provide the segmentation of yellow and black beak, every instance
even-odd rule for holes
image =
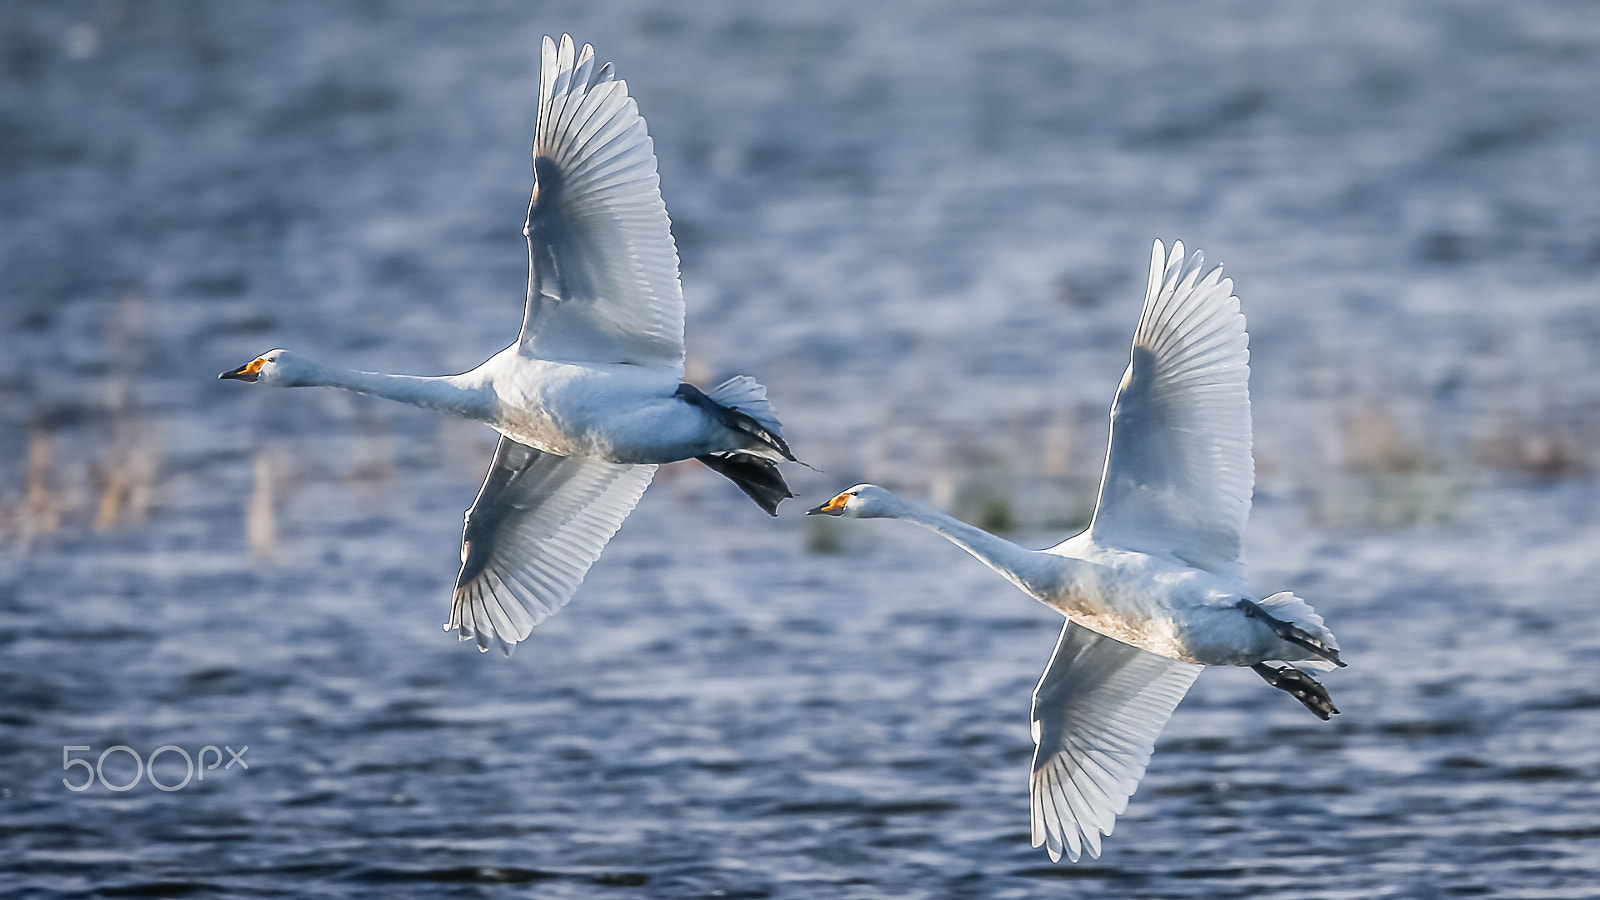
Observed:
[[[218,379],[238,380],[248,382],[256,382],[260,372],[265,362],[264,358],[257,358],[239,368],[219,374]]]
[[[847,492],[835,496],[825,503],[807,511],[806,515],[825,515],[837,517],[842,515],[846,505],[852,495]]]

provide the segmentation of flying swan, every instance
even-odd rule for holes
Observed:
[[[422,377],[343,370],[277,348],[218,377],[262,384],[333,387],[433,409],[486,423],[502,435],[484,483],[466,516],[460,568],[446,630],[507,653],[537,625],[565,604],[649,484],[658,464],[694,458],[730,479],[770,515],[791,494],[775,462],[794,460],[761,384],[739,375],[705,393],[684,381],[683,303],[676,252],[646,125],[611,64],[596,65],[590,45],[576,52],[565,34],[558,45],[544,37],[536,131],[533,146],[534,185],[525,223],[531,273],[519,340],[471,371],[454,376]]]
[[[1032,846],[1045,845],[1052,860],[1096,856],[1141,778],[1162,727],[1205,665],[1249,666],[1272,686],[1287,691],[1324,721],[1337,712],[1323,686],[1289,662],[1320,670],[1341,666],[1336,639],[1308,604],[1286,591],[1254,601],[1246,591],[1240,550],[1253,488],[1247,335],[1238,300],[1218,266],[1202,276],[1202,253],[1186,258],[1181,241],[1167,254],[1157,240],[1131,358],[1112,406],[1111,438],[1096,511],[1088,530],[1044,551],[1031,551],[870,483],[852,487],[807,514],[905,519],[936,531],[1066,618],[1056,649],[1032,697],[1032,732],[1036,747],[1031,778]]]

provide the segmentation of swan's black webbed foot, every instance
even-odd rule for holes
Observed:
[[[1273,687],[1287,692],[1323,720],[1329,720],[1331,715],[1340,713],[1334,706],[1324,686],[1299,669],[1287,665],[1277,668],[1260,662],[1250,667]]]
[[[1340,667],[1347,666],[1340,660],[1338,651],[1292,623],[1272,616],[1259,605],[1247,599],[1240,599],[1236,605],[1247,617],[1259,619],[1266,623],[1279,638],[1303,647]]]

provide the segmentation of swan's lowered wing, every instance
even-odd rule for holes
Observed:
[[[1098,858],[1101,834],[1111,834],[1115,816],[1122,813],[1142,777],[1160,731],[1203,667],[1162,657],[1099,634],[1069,621],[1065,626],[1051,660],[1034,693],[1032,716],[1036,747],[1031,782],[1032,844],[1046,846],[1053,862],[1065,854],[1075,863],[1084,851]]]
[[[462,548],[463,564],[454,592],[451,617],[444,629],[457,631],[461,640],[475,638],[481,651],[493,643],[508,655],[513,644],[527,637],[533,628],[565,604],[642,495],[657,468],[653,465],[623,465],[548,454],[502,437],[480,493],[467,514]]]
[[[616,80],[611,65],[596,66],[590,45],[575,54],[571,37],[563,36],[559,45],[544,37],[537,128],[533,147],[535,182],[525,229],[529,247],[530,275],[524,322],[519,340],[522,354],[533,358],[592,363],[626,363],[682,369],[684,308],[675,247],[661,194],[652,141],[624,82]]]
[[[1203,255],[1198,252],[1185,261],[1182,242],[1175,243],[1169,257],[1158,240],[1154,246],[1147,295],[1133,344],[1132,358],[1113,405],[1111,439],[1098,503],[1090,533],[1097,543],[1171,557],[1223,576],[1242,576],[1241,545],[1253,487],[1249,394],[1248,337],[1231,280],[1221,278],[1220,266],[1202,276]]]

